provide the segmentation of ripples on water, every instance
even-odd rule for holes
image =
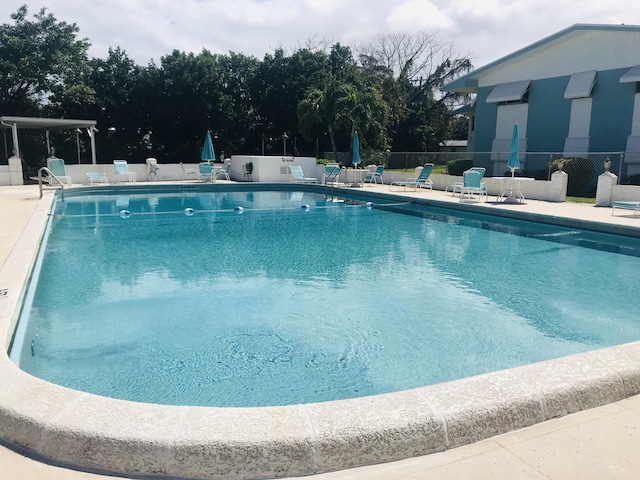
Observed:
[[[26,371],[52,382],[105,396],[154,403],[217,406],[263,406],[328,401],[407,389],[640,339],[638,241],[536,224],[480,217],[424,207],[411,207],[406,215],[346,202],[327,202],[323,196],[279,191],[181,195],[130,195],[125,202],[130,218],[119,217],[126,199],[111,197],[71,197],[58,207],[32,304],[27,308],[21,353],[12,353]],[[242,204],[242,214],[233,208]]]

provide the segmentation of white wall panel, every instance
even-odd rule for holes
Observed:
[[[492,143],[492,149],[491,158],[494,162],[493,175],[499,175],[501,170],[506,167],[506,163],[508,156],[514,124],[518,122],[519,130],[519,152],[526,152],[527,119],[528,115],[528,104],[524,104],[504,105],[499,105],[497,109],[497,117],[495,138]],[[521,155],[521,165],[524,166],[523,158]]]
[[[590,151],[590,137],[566,137],[563,154],[566,157],[582,156]]]
[[[583,137],[589,137],[590,135],[591,112],[592,108],[592,98],[581,98],[572,100],[571,107],[571,113],[568,137],[576,138]]]
[[[528,104],[524,103],[523,104],[505,105],[498,106],[497,111],[497,117],[495,139],[511,139],[514,124],[517,122],[519,125],[519,132],[520,138],[526,138],[528,110]]]
[[[631,136],[640,136],[640,92],[635,95],[634,107],[634,111],[633,116],[632,123]]]

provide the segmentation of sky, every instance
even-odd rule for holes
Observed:
[[[119,47],[140,66],[147,66],[152,60],[159,66],[161,57],[174,51],[199,53],[204,49],[223,55],[231,51],[260,58],[280,47],[288,53],[311,44],[365,45],[374,41],[376,36],[392,32],[434,32],[441,43],[453,45],[458,53],[471,59],[474,67],[478,68],[577,23],[640,25],[640,0],[445,0],[102,0],[94,2],[85,0],[1,0],[0,5],[0,24],[14,24],[10,16],[23,4],[28,5],[30,17],[44,7],[59,20],[79,26],[79,37],[90,40],[89,57],[106,58],[109,47]]]

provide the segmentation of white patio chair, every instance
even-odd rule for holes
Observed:
[[[118,178],[122,176],[126,177],[129,183],[136,183],[136,176],[135,172],[129,171],[127,161],[123,160],[114,160],[113,162],[115,170],[116,176]]]
[[[197,180],[199,177],[199,172],[194,168],[186,168],[183,164],[181,161],[180,163],[183,173],[183,181],[184,181],[191,176],[193,178]]]
[[[86,175],[90,185],[95,185],[93,184],[99,183],[108,184],[108,180],[107,176],[103,173],[86,173]]]

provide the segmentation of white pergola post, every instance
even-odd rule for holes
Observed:
[[[15,156],[20,157],[19,144],[18,139],[17,126],[14,122],[13,124],[11,124],[12,131],[13,149],[14,151],[12,156]]]
[[[96,165],[96,155],[95,138],[95,134],[98,130],[93,126],[88,127],[88,131],[90,139],[91,148],[92,160],[92,164]]]

